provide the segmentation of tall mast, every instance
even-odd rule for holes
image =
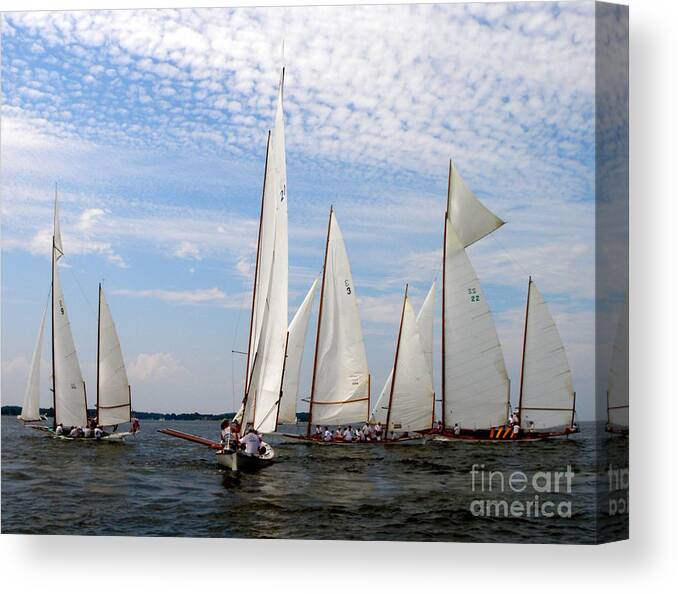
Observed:
[[[326,274],[326,268],[329,244],[331,226],[331,222],[333,214],[333,206],[331,206],[329,215],[323,268],[323,272],[320,301],[318,315],[316,338],[311,389],[309,413],[307,431],[307,437],[311,434],[313,408],[315,389],[317,366],[318,351],[323,308]]]
[[[266,183],[267,167],[270,147],[271,131],[269,130],[267,138],[264,178],[262,189],[262,193],[260,215],[258,233],[258,237],[253,288],[251,312],[248,340],[247,359],[245,373],[245,386],[244,384],[245,399],[249,388],[250,379],[249,365],[251,354],[251,345],[256,299],[258,275],[259,271],[259,254],[261,242],[261,235],[263,216],[265,191]]]
[[[396,379],[397,367],[398,362],[404,316],[405,308],[407,300],[408,285],[406,283],[405,294],[402,309],[399,329],[395,354],[395,357],[391,382],[387,414],[386,425],[386,438],[388,441],[388,434],[390,422],[391,410],[393,396]]]
[[[442,409],[441,413],[442,429],[445,430],[445,414],[446,410],[445,403],[445,396],[446,392],[445,385],[445,308],[446,282],[446,242],[449,211],[450,204],[449,204],[451,185],[452,162],[450,158],[449,164],[448,181],[448,188],[447,203],[445,215],[444,233],[443,254],[442,281],[442,363],[442,392],[441,397]],[[435,408],[435,397],[434,399],[434,410]]]
[[[522,357],[521,368],[521,374],[519,398],[518,409],[518,417],[519,423],[522,423],[522,403],[524,379],[525,359],[525,353],[527,333],[529,310],[529,305],[532,281],[530,275],[528,282],[528,289],[526,303],[524,333]]]
[[[100,378],[100,357],[101,317],[101,295],[102,297],[101,283],[99,283],[98,292],[98,301],[97,324],[97,354],[96,377],[96,415],[98,420],[100,416],[99,409]]]
[[[287,354],[289,338],[289,328],[286,335],[283,364],[280,385],[279,397],[277,403],[276,415],[276,419],[275,426],[277,431],[280,408],[280,404],[282,400],[283,396],[283,385],[284,379],[287,360]]]
[[[52,361],[52,385],[53,407],[53,429],[56,430],[57,423],[56,402],[55,360],[55,341],[54,330],[55,326],[54,313],[54,278],[56,261],[55,258],[55,236],[56,228],[57,206],[57,185],[55,182],[54,213],[52,247],[51,287],[51,339]]]

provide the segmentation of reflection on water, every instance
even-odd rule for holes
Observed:
[[[53,534],[125,535],[403,540],[570,542],[593,542],[595,490],[606,478],[595,470],[594,425],[583,423],[583,433],[569,440],[529,443],[441,443],[388,447],[322,447],[280,442],[285,438],[270,438],[277,451],[277,463],[256,473],[237,476],[218,468],[210,450],[156,432],[167,423],[144,421],[141,434],[123,444],[59,441],[21,427],[14,418],[2,417],[2,532]],[[536,498],[540,505],[548,499],[571,504],[571,518],[475,516],[470,506],[478,499],[530,502]],[[530,487],[520,492],[499,493],[499,479],[507,481],[511,472],[520,471],[530,476],[539,471],[564,471],[569,464],[574,474],[571,493],[537,493]],[[219,432],[216,422],[189,421],[172,423],[178,429],[212,438]],[[492,493],[472,488],[471,469],[501,472],[495,474]],[[598,443],[611,461],[627,444],[617,438],[601,438]],[[623,524],[608,525],[609,536],[622,536]]]

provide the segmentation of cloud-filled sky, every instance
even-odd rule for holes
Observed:
[[[272,121],[284,39],[286,129],[290,228],[290,308],[293,313],[322,265],[326,216],[333,203],[346,240],[361,310],[374,393],[378,394],[391,366],[403,289],[408,281],[417,307],[440,272],[448,158],[453,158],[470,188],[509,224],[469,249],[494,314],[517,401],[523,310],[527,279],[531,273],[550,304],[566,346],[573,372],[580,418],[592,418],[594,330],[594,23],[592,2],[547,3],[7,13],[2,21],[2,356],[3,404],[20,403],[36,333],[49,288],[49,260],[54,183],[58,181],[64,250],[62,277],[80,359],[88,384],[94,386],[97,283],[102,280],[119,331],[137,410],[218,412],[232,409],[241,396],[244,359],[231,351],[245,348],[267,128]],[[302,396],[309,390],[311,331],[301,386]],[[48,350],[44,350],[43,405],[47,405]]]

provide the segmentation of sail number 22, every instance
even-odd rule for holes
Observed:
[[[468,293],[470,297],[470,302],[472,303],[481,301],[480,300],[480,296],[477,292],[477,290],[474,286],[473,288],[468,288]]]

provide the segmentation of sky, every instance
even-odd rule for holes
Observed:
[[[346,241],[358,297],[375,398],[391,368],[405,282],[418,309],[432,281],[440,279],[448,162],[452,158],[471,189],[508,224],[468,249],[494,315],[517,403],[525,295],[530,273],[548,301],[566,347],[573,374],[579,419],[593,419],[595,255],[594,250],[594,33],[593,2],[372,6],[7,13],[2,16],[2,404],[21,403],[38,326],[49,292],[51,227],[54,187],[58,182],[63,243],[62,281],[78,351],[92,405],[95,381],[97,284],[102,281],[126,357],[135,410],[214,413],[234,410],[242,397],[244,357],[231,351],[245,351],[267,131],[272,124],[280,68],[284,61],[290,257],[290,314],[295,311],[322,265],[328,210],[333,204]],[[310,330],[302,372],[301,397],[308,395],[314,332]],[[440,294],[438,290],[435,348],[436,390],[440,394]],[[43,406],[49,406],[49,350],[43,351]]]

